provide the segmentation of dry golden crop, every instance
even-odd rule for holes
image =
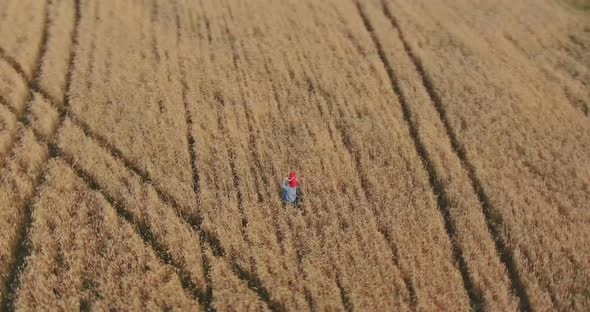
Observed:
[[[588,112],[590,101],[590,20],[580,4],[556,0],[486,1],[332,0],[174,1],[6,0],[0,6],[0,310],[78,309],[107,310],[331,311],[588,310],[590,282],[590,127]],[[299,174],[299,204],[283,205],[279,183],[290,170]]]

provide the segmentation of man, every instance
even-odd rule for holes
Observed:
[[[297,197],[297,187],[298,181],[296,176],[294,172],[291,172],[288,177],[283,180],[281,186],[283,190],[282,200],[286,203],[289,204],[295,204]],[[286,183],[289,182],[289,184]]]

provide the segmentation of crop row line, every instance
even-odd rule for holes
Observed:
[[[197,212],[191,215],[184,213],[182,209],[177,209],[179,207],[173,197],[163,191],[156,185],[152,181],[148,175],[142,175],[133,164],[119,157],[110,144],[106,140],[98,139],[96,134],[74,117],[70,116],[70,120],[76,125],[80,127],[85,135],[99,144],[104,149],[110,153],[112,158],[122,162],[124,166],[139,177],[143,183],[152,186],[161,200],[175,209],[179,214],[178,218],[187,223],[197,232],[200,239],[209,244],[215,256],[225,258],[225,251],[221,245],[220,240],[212,233],[206,230],[201,227],[202,216]],[[256,285],[256,287],[251,289],[258,293],[268,293],[261,284],[260,281],[248,280],[241,279],[249,286]],[[230,260],[228,260],[232,267],[234,272],[248,272]],[[276,307],[281,305],[269,300],[266,305]],[[204,301],[210,300],[210,295],[212,290],[208,289],[206,293],[209,298]],[[257,278],[254,274],[248,273],[245,277]],[[260,296],[264,301],[265,296]]]
[[[340,279],[340,277],[337,273],[335,278],[336,284],[339,290],[342,303],[344,308],[346,312],[352,312],[354,311],[352,302],[351,301],[346,291],[342,285]]]
[[[374,44],[382,64],[390,81],[393,93],[398,97],[401,105],[404,120],[408,127],[409,132],[417,152],[424,168],[427,172],[430,186],[436,197],[438,209],[443,217],[444,225],[446,233],[451,243],[454,259],[462,278],[465,289],[469,297],[471,308],[478,311],[483,305],[483,296],[477,291],[471,278],[465,261],[461,249],[455,241],[456,231],[455,227],[450,218],[450,206],[447,193],[441,182],[432,164],[427,150],[419,135],[417,127],[412,120],[409,104],[402,91],[397,77],[394,73],[393,69],[386,56],[383,47],[374,32],[373,27],[358,0],[354,0],[362,21]]]
[[[1,299],[0,306],[5,310],[14,310],[15,293],[20,281],[20,275],[26,265],[25,259],[30,253],[30,244],[28,234],[32,221],[33,200],[37,193],[45,175],[42,172],[35,178],[33,195],[27,200],[25,200],[24,211],[24,225],[18,230],[17,242],[13,251],[14,261],[10,269],[6,283],[7,294]],[[42,63],[44,55],[47,49],[49,22],[49,9],[50,3],[46,0],[44,8],[44,21],[42,25],[42,32],[32,74],[30,79],[33,85],[39,80]],[[17,115],[17,119],[22,122],[25,127],[29,126],[29,122],[26,118],[31,108],[33,100],[33,92],[29,88],[26,103],[26,107],[22,114]],[[28,78],[25,72],[18,62],[12,58],[2,49],[0,49],[0,56],[4,58],[14,69],[19,75]],[[16,145],[17,139],[13,139],[10,145],[8,154],[12,154]]]
[[[185,272],[174,260],[169,254],[163,251],[164,249],[156,242],[152,233],[147,224],[138,224],[121,205],[102,188],[98,184],[91,174],[76,166],[70,156],[65,154],[57,145],[53,145],[54,153],[61,156],[80,178],[86,182],[91,189],[101,193],[123,218],[135,227],[148,246],[154,247],[155,252],[161,259],[165,263],[173,265],[180,272]],[[263,287],[261,282],[257,276],[251,273],[235,263],[229,262],[233,272],[239,278],[246,283],[251,290],[255,291],[258,295],[269,307],[273,311],[280,311],[284,310],[281,304],[270,299],[269,291]],[[198,298],[199,302],[212,310],[212,307],[208,307],[207,301],[211,301],[211,290],[209,287],[204,291],[198,288],[188,277],[188,273],[181,273],[179,277],[184,288]],[[226,252],[215,235],[202,229],[197,229],[193,228],[201,241],[207,243],[211,248],[213,255],[226,260]],[[180,217],[180,221],[188,223]],[[150,184],[146,181],[143,181],[144,184]]]
[[[238,82],[242,101],[242,107],[244,111],[246,119],[248,131],[248,143],[249,149],[253,155],[255,166],[260,170],[259,174],[265,189],[270,189],[270,183],[268,177],[264,174],[264,170],[262,170],[262,166],[260,154],[256,146],[257,139],[256,138],[253,126],[255,123],[252,110],[248,107],[244,90],[248,90],[247,79],[245,71],[235,66],[235,70],[242,75],[242,79]],[[259,202],[263,202],[264,199],[258,183],[256,185]],[[247,63],[248,61],[248,57],[246,51],[240,41],[239,43],[242,47],[242,51],[244,51],[244,58]],[[237,55],[236,48],[232,42],[232,53]],[[283,249],[283,244],[279,236],[281,246]]]
[[[46,0],[44,8],[44,20],[42,26],[42,31],[38,49],[34,63],[34,67],[31,76],[32,85],[36,85],[40,77],[42,62],[43,57],[47,49],[49,21],[49,10],[50,2]],[[4,59],[21,77],[25,77],[25,81],[30,79],[21,65],[13,58],[9,56],[4,49],[0,47],[0,57]],[[26,117],[30,109],[33,98],[33,94],[30,89],[25,100],[25,109],[21,112],[16,113],[17,120],[24,125],[27,126],[29,122]],[[10,155],[18,140],[19,136],[19,132],[18,131],[9,144],[6,155]],[[10,107],[12,112],[16,112],[16,109],[10,105],[6,99],[2,97],[2,103]]]
[[[50,95],[33,80],[28,77],[18,62],[0,50],[0,57],[4,58],[19,75],[27,85],[30,90],[38,93],[58,110],[60,118],[59,124],[54,130],[52,136],[59,131],[66,117],[67,117],[84,132],[86,136],[96,141],[99,145],[110,153],[113,158],[122,162],[126,168],[140,177],[143,183],[153,186],[162,201],[180,211],[179,206],[174,198],[152,183],[151,177],[136,166],[128,159],[123,156],[122,152],[113,146],[104,138],[95,133],[69,110],[69,96],[71,85],[75,48],[78,42],[78,32],[80,17],[80,7],[79,0],[76,3],[75,27],[72,36],[72,45],[70,53],[70,62],[66,79],[66,91],[63,108],[57,100]],[[210,246],[214,256],[223,258],[230,263],[233,273],[263,300],[272,311],[281,311],[285,309],[283,305],[272,300],[268,290],[264,287],[258,277],[230,260],[225,259],[226,254],[218,238],[212,233],[200,228],[202,218],[198,214],[194,216],[182,215],[178,217],[196,230],[201,241],[207,242]],[[22,267],[26,257],[30,252],[26,237],[21,237],[17,246],[24,246],[24,251],[15,265],[8,283],[10,292],[4,299],[3,305],[8,310],[14,309],[14,293],[18,287],[19,274],[26,268]],[[181,277],[181,282],[192,294],[198,294],[206,306],[211,299],[212,290],[209,286],[205,293],[191,286],[190,280]],[[50,152],[50,159],[56,158],[63,154],[54,143],[48,145]],[[27,213],[28,218],[24,227],[25,234],[31,223],[32,210]],[[27,203],[27,206],[32,206],[33,200],[37,195],[37,186],[36,190]],[[89,182],[89,175],[80,174],[80,178]],[[40,186],[44,174],[40,174],[38,181],[35,185]],[[112,198],[103,191],[100,191],[106,199]],[[72,167],[76,173],[81,173],[80,168]],[[96,183],[88,184],[92,189],[96,189]],[[204,266],[208,266],[208,261],[204,261]],[[154,245],[146,240],[148,246]],[[35,131],[35,136],[40,137]],[[155,248],[156,254],[160,253]],[[143,238],[147,236],[139,234]]]
[[[5,97],[0,94],[0,104],[7,108],[18,120],[18,118],[19,114],[13,106],[9,104],[9,102]]]
[[[190,278],[190,276],[174,259],[166,250],[166,249],[157,242],[153,233],[148,224],[142,223],[135,221],[133,216],[115,199],[108,194],[100,187],[98,182],[87,172],[84,169],[77,166],[72,156],[66,154],[54,143],[46,142],[40,137],[36,138],[48,145],[55,155],[61,159],[73,170],[75,174],[85,182],[89,188],[101,194],[104,199],[110,204],[119,216],[122,219],[132,226],[147,245],[152,248],[154,252],[164,264],[173,266],[180,279],[181,286],[191,294],[194,299],[198,300],[203,305],[206,300],[205,292],[198,288]]]
[[[185,114],[185,119],[187,130],[187,140],[192,176],[193,190],[195,198],[195,203],[198,207],[200,203],[199,194],[199,183],[200,179],[197,167],[196,152],[196,145],[193,133],[193,125],[192,116],[189,110],[188,93],[188,86],[186,78],[186,73],[179,54],[178,58],[181,84],[181,93]],[[210,279],[210,268],[208,259],[204,251],[205,249],[205,237],[201,234],[199,237],[199,243],[201,247],[204,277],[205,277],[206,293],[203,304],[206,311],[212,311],[211,303],[213,295],[212,281]],[[178,53],[180,53],[180,40],[181,36],[180,19],[177,11],[175,15],[176,19],[176,36]],[[158,53],[156,47],[153,46],[154,53]],[[151,44],[155,45],[155,35]],[[201,224],[202,219],[199,219],[199,229]],[[174,8],[178,11],[178,6]]]
[[[1,50],[0,54],[15,70],[27,84],[30,94],[26,110],[19,118],[29,127],[27,120],[32,102],[32,92],[37,92],[41,95],[58,110],[60,118],[59,124],[53,131],[51,137],[55,135],[69,114],[70,98],[68,94],[64,95],[63,107],[58,104],[59,102],[38,86],[39,74],[47,43],[49,23],[47,11],[42,41],[36,68],[30,80],[19,63]],[[6,310],[14,309],[15,292],[18,287],[20,275],[25,269],[25,259],[30,253],[30,244],[27,235],[32,222],[32,205],[44,178],[44,167],[36,179],[34,194],[27,201],[25,205],[25,223],[22,229],[15,253],[16,260],[11,271],[8,283],[9,294],[6,296],[4,306]],[[66,92],[71,93],[71,82],[74,65],[75,50],[78,42],[79,24],[81,16],[79,1],[76,1],[74,27],[72,35],[68,68],[66,75]],[[161,257],[164,263],[170,262],[170,257],[153,239],[153,235],[143,227],[139,225],[139,233],[146,243],[154,249],[155,253]],[[46,144],[48,148],[50,157],[44,163],[63,155],[57,146],[50,140],[46,140],[33,131],[38,140]],[[97,184],[91,181],[88,176],[72,165],[73,170],[87,183],[92,190],[97,188]],[[124,219],[129,221],[129,217],[112,199],[103,192],[104,196]],[[190,287],[192,282],[186,278],[186,274],[181,274],[181,283],[191,289],[191,293],[198,294],[194,287]],[[78,124],[84,131],[89,129],[83,125]],[[115,154],[121,155],[119,151],[115,149]]]
[[[499,213],[493,213],[498,211],[492,205],[481,182],[477,176],[475,168],[468,158],[464,149],[460,143],[454,130],[449,121],[445,107],[441,99],[435,89],[431,78],[425,70],[421,60],[417,57],[408,43],[402,30],[397,20],[388,7],[384,0],[382,0],[383,11],[393,27],[397,29],[405,51],[412,61],[417,71],[422,78],[422,82],[444,126],[454,152],[460,160],[462,165],[467,171],[473,188],[482,207],[484,214],[487,227],[494,241],[501,260],[507,269],[512,288],[515,293],[519,298],[519,307],[521,311],[531,311],[531,306],[530,301],[517,269],[511,250],[506,245],[501,235],[501,229],[503,222]]]
[[[358,179],[363,197],[373,203],[371,199],[372,195],[367,191],[369,182],[362,172],[359,152],[354,150],[353,144],[349,134],[345,129],[346,128],[341,121],[337,120],[335,122],[335,127],[341,139],[342,144],[352,159],[355,175]],[[416,309],[417,301],[415,288],[413,283],[407,274],[404,274],[399,262],[399,253],[389,234],[378,225],[377,231],[383,238],[387,244],[392,254],[392,263],[398,268],[402,274],[402,278],[410,297],[410,306],[414,311]],[[327,104],[328,103],[335,98],[330,92],[322,88],[318,84],[317,88],[308,77],[306,81],[308,85],[308,92],[317,94],[325,99]],[[330,115],[336,110],[332,105],[328,110]],[[342,116],[343,114],[341,109],[337,109]],[[318,108],[322,111],[320,104],[318,102]],[[376,211],[374,210],[371,212],[376,215]]]

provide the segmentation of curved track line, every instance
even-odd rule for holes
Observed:
[[[110,153],[113,158],[121,161],[126,168],[139,176],[144,184],[149,184],[153,186],[161,200],[167,204],[178,207],[172,196],[160,190],[151,181],[150,175],[144,174],[129,161],[125,161],[118,149],[99,137],[74,116],[69,110],[70,104],[69,94],[71,90],[71,82],[74,65],[75,50],[78,44],[79,23],[81,18],[80,5],[80,0],[76,0],[75,26],[72,35],[72,45],[70,49],[70,58],[66,80],[66,92],[64,96],[63,105],[26,75],[19,63],[9,56],[0,48],[0,57],[6,60],[21,77],[31,91],[37,92],[59,112],[60,119],[58,125],[53,132],[52,137],[57,133],[62,126],[64,120],[69,117],[72,122],[83,130],[86,136],[95,141],[103,148]],[[270,293],[262,284],[259,278],[254,274],[246,270],[236,263],[226,259],[226,253],[219,239],[212,233],[200,228],[200,215],[197,214],[194,218],[179,215],[179,219],[191,225],[197,232],[200,239],[209,245],[214,256],[229,262],[233,273],[264,301],[271,311],[285,311],[283,304],[272,300]],[[1,306],[6,310],[13,310],[14,304],[14,294],[17,287],[10,287],[11,294],[5,298]],[[50,159],[54,159],[63,154],[57,145],[52,142],[48,146],[50,157],[46,162]],[[92,189],[97,190],[97,184],[88,179],[89,175],[82,175],[83,172],[72,166],[74,170]],[[19,266],[15,272],[14,281],[9,285],[16,285],[20,274],[24,269],[18,271]],[[39,176],[39,180],[36,184],[37,188],[43,182],[43,171]],[[36,133],[34,133],[40,142],[49,142]],[[103,191],[98,189],[106,199],[111,198]],[[31,206],[36,195],[36,191],[29,201]],[[31,222],[27,222],[26,228],[30,227]],[[180,281],[190,288],[190,284]],[[20,245],[29,245],[23,241]],[[30,254],[29,249],[24,250]],[[27,257],[23,255],[23,261]],[[146,244],[152,246],[148,241]]]
[[[61,159],[72,169],[74,173],[86,183],[88,187],[100,194],[112,207],[115,210],[119,217],[132,226],[147,245],[152,248],[157,257],[165,264],[170,265],[174,268],[182,287],[196,300],[203,306],[206,302],[206,293],[195,284],[191,279],[189,273],[182,268],[166,250],[166,248],[158,243],[149,225],[135,221],[133,216],[116,200],[107,194],[100,188],[98,183],[92,178],[90,174],[77,166],[71,156],[63,154],[59,148],[55,145],[51,148],[54,149]]]
[[[0,307],[7,311],[14,310],[15,293],[20,283],[20,274],[24,271],[26,266],[25,259],[30,253],[30,245],[28,233],[32,220],[32,212],[34,199],[37,195],[44,178],[44,169],[45,165],[43,165],[40,173],[33,183],[33,195],[27,200],[25,200],[24,210],[24,223],[19,232],[13,255],[14,262],[9,270],[6,285],[7,292],[0,301]],[[36,82],[39,78],[42,61],[47,48],[49,25],[49,10],[50,2],[46,0],[44,10],[44,17],[43,28],[31,80]],[[29,121],[27,117],[33,102],[33,90],[29,89],[25,109],[21,115],[17,115],[18,119],[23,123],[23,129],[29,126]],[[0,48],[0,56],[8,62],[21,77],[29,77],[17,61],[6,54],[4,50]],[[11,143],[7,154],[13,154],[16,143],[20,139],[15,139]],[[21,134],[25,131],[19,131]]]
[[[503,222],[500,217],[494,217],[494,215],[500,216],[498,209],[494,208],[483,186],[476,173],[475,168],[467,158],[466,151],[460,143],[455,132],[448,119],[446,110],[438,94],[435,90],[432,80],[425,70],[421,61],[415,54],[405,38],[397,20],[386,5],[385,0],[382,0],[382,4],[384,13],[391,23],[394,28],[397,29],[406,52],[414,64],[417,70],[422,79],[423,84],[444,126],[454,152],[460,160],[462,165],[467,170],[473,188],[482,206],[487,227],[495,243],[500,259],[507,269],[512,288],[514,293],[519,299],[519,307],[521,311],[531,311],[532,307],[527,293],[517,269],[516,265],[512,252],[503,239],[501,234],[501,230]]]
[[[180,20],[178,13],[178,4],[175,5],[176,12],[175,16],[176,28],[176,34],[178,59],[181,83],[181,93],[183,102],[185,117],[185,121],[187,129],[187,147],[190,159],[192,176],[193,176],[193,190],[195,198],[195,209],[199,206],[200,202],[199,197],[199,177],[196,158],[196,145],[193,133],[193,125],[192,116],[189,109],[188,92],[188,85],[186,81],[186,74],[181,59],[180,39],[181,35]],[[214,307],[211,305],[213,297],[213,292],[212,283],[210,275],[210,267],[208,259],[205,253],[205,242],[200,235],[199,238],[199,242],[201,247],[203,270],[205,276],[206,290],[203,299],[203,304],[205,307],[205,311],[215,311]],[[154,35],[152,43],[152,48],[155,55],[157,55],[157,48],[155,45],[155,33]],[[202,222],[202,218],[199,218],[195,227],[200,228]]]
[[[470,305],[473,310],[479,310],[483,308],[484,299],[482,295],[474,286],[474,284],[469,274],[468,268],[463,256],[463,252],[454,239],[456,235],[456,230],[454,225],[451,220],[449,208],[450,206],[447,194],[434,168],[431,164],[430,158],[424,144],[420,138],[417,127],[412,120],[408,102],[401,90],[398,79],[395,75],[392,67],[385,55],[384,49],[374,33],[373,27],[358,1],[354,0],[360,16],[373,42],[390,81],[393,93],[399,98],[404,118],[416,150],[421,160],[423,168],[428,172],[428,180],[437,202],[437,207],[442,216],[446,233],[450,241],[456,267],[459,271],[461,275],[466,293],[468,294]]]

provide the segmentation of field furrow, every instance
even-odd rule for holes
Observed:
[[[315,257],[320,255],[310,251],[314,239],[319,238],[321,243],[328,237],[339,237],[332,247],[322,245],[324,250],[331,250],[327,256],[334,259],[335,267],[325,269],[329,275],[315,281],[316,276],[305,275],[309,280],[300,281],[299,293],[304,300],[296,306],[314,300],[313,285],[330,278],[334,293],[341,303],[339,283],[352,306],[377,305],[387,298],[383,294],[391,291],[405,293],[408,305],[409,291],[400,273],[396,273],[392,244],[399,244],[397,239],[388,240],[378,229],[389,231],[389,238],[405,232],[399,228],[393,236],[387,224],[394,219],[375,218],[374,211],[384,211],[383,203],[370,203],[363,194],[361,179],[357,178],[355,161],[340,137],[336,124],[341,128],[351,125],[354,117],[365,114],[367,120],[377,115],[378,111],[364,108],[355,95],[338,96],[326,99],[322,93],[309,88],[324,89],[337,93],[347,89],[358,90],[368,87],[345,79],[341,84],[335,78],[363,74],[370,80],[376,77],[363,72],[368,66],[356,71],[336,70],[332,77],[328,72],[346,63],[348,57],[338,52],[337,39],[326,40],[323,50],[297,50],[296,46],[313,46],[312,42],[324,34],[315,29],[335,28],[337,17],[281,21],[268,18],[264,20],[253,13],[257,5],[264,6],[267,2],[259,2],[250,8],[223,4],[204,6],[208,20],[223,20],[223,24],[207,23],[203,17],[193,17],[200,24],[195,32],[193,45],[188,37],[183,45],[200,47],[198,51],[187,49],[187,58],[199,55],[199,61],[186,64],[189,84],[189,97],[194,108],[198,147],[197,160],[199,164],[201,205],[205,216],[203,226],[219,234],[223,245],[225,236],[237,248],[245,248],[237,254],[243,257],[248,251],[247,245],[255,251],[254,265],[262,280],[273,290],[284,288],[276,277],[262,273],[270,263],[258,248],[275,248],[274,257],[287,249],[292,253],[285,255],[285,261],[298,261],[292,256],[299,254],[304,268],[309,261],[322,261],[318,259],[307,260],[307,253]],[[321,221],[332,226],[331,230],[323,229],[316,235],[296,235],[310,238],[295,249],[295,243],[286,238],[293,237],[295,233],[283,234],[279,225],[287,220],[272,220],[283,215],[268,207],[272,219],[264,215],[258,205],[259,199],[274,192],[258,191],[274,187],[264,182],[278,179],[277,173],[288,171],[288,163],[298,169],[309,160],[309,168],[304,169],[307,175],[301,180],[305,198],[301,206],[306,215],[301,215],[302,221],[311,224]],[[238,176],[247,223],[248,241],[239,242],[235,239],[241,235],[238,200],[223,209],[235,209],[234,219],[218,212],[226,194],[222,192],[220,197],[212,197],[208,203],[207,195],[214,195],[220,184],[230,186],[235,182],[230,163],[233,163]],[[349,269],[349,265],[361,267],[368,272],[372,270],[389,271],[396,289],[373,294],[380,299],[366,302],[368,286],[361,286]],[[365,267],[366,262],[347,263],[346,253],[355,254],[362,251],[366,254],[379,254],[381,269]],[[406,244],[402,257],[406,258],[403,274],[413,277],[412,282],[421,283],[407,255],[417,250]],[[386,146],[401,138],[410,147],[412,143],[403,138],[403,126],[399,133],[379,136],[375,146]],[[402,113],[389,110],[386,117],[376,122],[390,125],[403,124]],[[322,9],[306,3],[300,7],[288,6],[283,10],[291,10],[296,14],[312,14]],[[448,265],[447,270],[454,272],[450,243],[441,254],[444,261],[438,261],[439,265]],[[445,234],[442,219],[429,201],[429,217],[441,222],[431,230]],[[358,246],[353,241],[366,239],[376,242],[390,252],[379,252],[366,245]],[[432,298],[423,282],[416,292],[426,305],[429,300],[445,300]],[[228,133],[233,152],[225,154],[218,138],[228,138]],[[286,32],[279,34],[259,33],[258,29],[278,27]],[[352,215],[369,221],[365,226],[352,226]],[[277,70],[276,65],[285,69],[270,81],[267,73]],[[409,166],[421,171],[419,158],[412,158]],[[321,211],[339,217],[332,221],[319,217]],[[389,92],[384,88],[368,90],[369,96]],[[355,137],[354,145],[367,139],[369,131]],[[299,33],[289,33],[285,25],[296,23]],[[314,204],[324,200],[335,202],[335,207]],[[339,181],[331,191],[331,186],[318,184],[324,181]],[[334,176],[335,171],[352,178],[343,181]],[[386,174],[374,172],[370,179],[382,179]],[[334,115],[325,113],[339,106],[340,114]],[[224,124],[231,120],[235,123],[217,129],[215,123]],[[315,63],[316,59],[330,63],[329,67]],[[291,37],[292,43],[282,43],[280,38]],[[461,284],[460,276],[456,270],[453,279]],[[251,44],[247,39],[255,35],[258,42]],[[225,167],[227,174],[212,173]],[[379,192],[374,190],[372,198],[380,198]],[[305,297],[307,287],[311,293],[311,299]],[[282,144],[281,137],[293,137]],[[220,225],[232,221],[233,227]],[[190,17],[186,17],[185,25],[190,25]],[[281,49],[290,49],[290,57]],[[251,28],[234,26],[252,24]],[[401,153],[415,153],[409,148]],[[325,142],[320,153],[317,146]],[[306,201],[311,191],[312,202]],[[301,156],[289,160],[291,154]],[[426,232],[410,231],[413,235]],[[365,32],[364,40],[371,40]],[[257,133],[252,141],[251,132]],[[458,296],[463,296],[460,286]],[[286,92],[281,100],[280,92]],[[308,250],[298,252],[301,247]]]
[[[17,275],[25,255],[23,241],[27,233],[25,225],[29,217],[31,199],[37,186],[41,181],[41,171],[48,156],[47,146],[39,143],[30,129],[21,129],[20,139],[14,148],[13,153],[6,163],[5,167],[1,169],[0,180],[0,212],[3,221],[0,226],[1,241],[0,256],[0,281],[1,305],[2,309],[7,309],[12,306],[14,298],[14,290],[13,285],[17,280]]]
[[[76,0],[51,0],[48,10],[48,18],[46,28],[47,35],[43,49],[43,59],[38,68],[39,72],[36,76],[33,82],[46,91],[48,95],[55,99],[59,99],[62,103],[65,96],[66,84],[66,78],[68,67],[72,42],[72,36],[75,26]]]
[[[3,50],[0,47],[0,100],[2,101],[2,105],[6,105],[20,117],[21,117],[24,109],[25,99],[28,93],[27,86],[20,76],[25,74],[21,72],[20,66],[15,61],[5,54]]]
[[[186,148],[186,129],[176,48],[176,37],[167,35],[175,31],[174,19],[167,18],[157,19],[152,26],[151,8],[141,3],[124,3],[114,2],[87,3],[82,10],[84,28],[88,34],[80,39],[79,62],[73,75],[81,77],[73,79],[72,96],[79,99],[72,107],[72,112],[99,135],[118,148],[134,165],[153,179],[154,184],[168,193],[178,202],[182,213],[188,213],[195,209],[190,156]],[[159,3],[158,10],[160,15],[173,17],[173,3]],[[161,58],[157,60],[151,48],[152,36],[156,36]],[[93,64],[85,62],[92,54]],[[86,75],[93,68],[91,77]],[[120,29],[130,29],[122,33]],[[88,90],[89,80],[92,88]],[[131,11],[131,16],[125,16]]]
[[[371,20],[378,25],[376,34],[385,47],[383,57],[391,61],[397,69],[397,74],[392,74],[393,79],[397,81],[397,90],[401,97],[406,98],[408,121],[414,125],[417,137],[422,141],[423,156],[430,167],[432,184],[436,185],[452,237],[456,240],[456,252],[463,268],[464,279],[469,279],[472,302],[477,304],[479,308],[489,308],[512,309],[515,305],[510,289],[517,289],[519,297],[524,297],[521,307],[529,306],[518,275],[514,270],[514,264],[496,230],[491,223],[490,208],[483,193],[478,192],[481,186],[459,146],[454,132],[449,128],[448,121],[439,99],[433,91],[431,83],[424,70],[409,47],[390,10],[383,2],[375,1],[372,6],[364,8],[371,13]],[[505,274],[507,266],[509,274]]]
[[[256,281],[257,277],[229,259],[226,259],[225,251],[217,245],[218,239],[192,226],[177,216],[173,207],[165,203],[151,184],[129,170],[109,152],[86,136],[82,130],[71,122],[67,120],[60,136],[59,148],[62,153],[81,174],[98,187],[105,196],[111,200],[122,214],[130,215],[130,219],[138,223],[139,228],[143,228],[147,237],[152,237],[162,250],[170,255],[166,257],[180,269],[181,275],[184,284],[191,288],[193,282],[199,290],[198,296],[203,303],[207,303],[210,290],[205,273],[208,269],[207,260],[201,256],[200,251],[203,247],[202,243],[207,242],[215,252],[216,257],[221,257],[228,262],[235,274],[251,287],[255,292],[265,288]]]
[[[0,159],[3,159],[0,163],[4,164],[4,159],[7,154],[11,149],[13,144],[15,143],[18,132],[19,127],[20,127],[17,114],[8,104],[4,103],[4,99],[0,98]]]
[[[174,208],[163,201],[153,186],[132,171],[128,170],[122,162],[112,155],[103,147],[85,135],[81,128],[68,120],[60,134],[58,145],[64,156],[81,171],[99,186],[105,196],[110,198],[139,224],[141,228],[145,228],[170,256],[178,266],[187,271],[189,276],[200,288],[204,288],[203,267],[200,251],[201,248],[197,234],[192,226],[178,218]],[[177,244],[184,241],[182,245]]]
[[[334,0],[168,1],[0,0],[0,221],[0,310],[193,310],[216,311],[586,311],[590,305],[590,230],[590,165],[590,87],[590,24],[587,0],[456,1],[428,0]],[[283,199],[288,173],[297,173],[297,202],[287,203]]]
[[[31,225],[33,209],[32,204],[37,191],[43,179],[43,165],[49,159],[54,159],[57,155],[44,143],[38,143],[36,134],[28,128],[49,130],[49,141],[53,140],[54,133],[62,124],[65,114],[60,114],[59,119],[51,119],[52,115],[57,118],[57,113],[34,118],[30,116],[30,112],[36,112],[31,108],[41,106],[41,110],[50,108],[47,103],[43,106],[45,99],[35,92],[34,88],[30,87],[29,91],[30,95],[23,117],[26,126],[20,130],[19,141],[35,146],[40,146],[43,152],[34,151],[31,155],[24,155],[23,160],[16,149],[13,158],[14,162],[23,161],[22,167],[10,168],[11,163],[7,168],[13,172],[4,183],[9,187],[16,179],[11,177],[20,177],[27,191],[21,192],[17,189],[8,188],[6,196],[11,196],[10,192],[20,192],[18,200],[8,202],[10,208],[6,210],[13,222],[10,229],[5,232],[13,238],[5,240],[11,248],[3,249],[2,252],[11,252],[13,256],[5,255],[6,267],[2,267],[2,282],[7,290],[3,293],[1,305],[4,309],[14,309],[15,292],[20,282],[20,275],[24,269],[21,265],[26,266],[25,257],[30,254],[30,241],[29,230]],[[42,43],[36,67],[31,79],[25,81],[28,86],[34,86],[38,80],[40,65],[43,59],[48,32],[43,30]],[[67,75],[70,76],[72,70],[76,36],[78,31],[79,9],[77,4],[76,27],[72,37],[72,42],[70,56],[71,60]],[[69,96],[64,101],[64,113],[69,108]],[[69,90],[69,84],[66,80],[66,90]],[[16,62],[15,69],[20,68]]]
[[[586,232],[580,230],[587,224],[588,214],[582,208],[589,197],[587,186],[590,176],[587,166],[575,165],[587,162],[589,130],[587,120],[573,108],[563,105],[567,100],[563,93],[553,92],[552,83],[541,78],[532,80],[530,87],[517,84],[531,73],[529,65],[516,64],[506,51],[502,45],[492,48],[494,57],[487,57],[482,47],[491,47],[495,34],[488,34],[454,17],[458,13],[439,5],[428,8],[426,12],[434,19],[414,18],[417,11],[425,10],[418,3],[412,4],[396,1],[390,3],[404,31],[422,34],[408,39],[408,43],[430,79],[432,92],[444,109],[448,126],[456,135],[455,149],[461,158],[472,162],[471,169],[467,166],[490,225],[490,229],[500,250],[505,250],[502,257],[514,282],[519,275],[522,283],[520,294],[522,307],[527,295],[532,309],[551,306],[557,309],[581,309],[588,304],[583,295],[588,279],[587,261],[579,257],[581,251],[587,249]],[[448,78],[461,75],[466,82],[460,87]],[[465,2],[463,10],[480,11]],[[448,46],[442,42],[455,41],[455,46]],[[438,68],[445,68],[445,75],[441,74]],[[469,73],[468,68],[478,68]],[[569,230],[557,232],[557,228]],[[511,257],[515,265],[510,267]],[[522,72],[513,69],[524,68]],[[439,51],[436,55],[429,51]]]
[[[33,207],[32,224],[30,231],[30,254],[27,258],[26,270],[22,274],[15,308],[21,310],[33,309],[41,305],[48,305],[60,309],[140,309],[145,310],[164,309],[198,310],[198,306],[182,288],[173,268],[162,263],[150,249],[146,247],[131,225],[119,219],[115,211],[103,197],[90,189],[63,162],[51,160],[46,175],[46,180]],[[37,279],[42,276],[44,281],[40,284]]]

